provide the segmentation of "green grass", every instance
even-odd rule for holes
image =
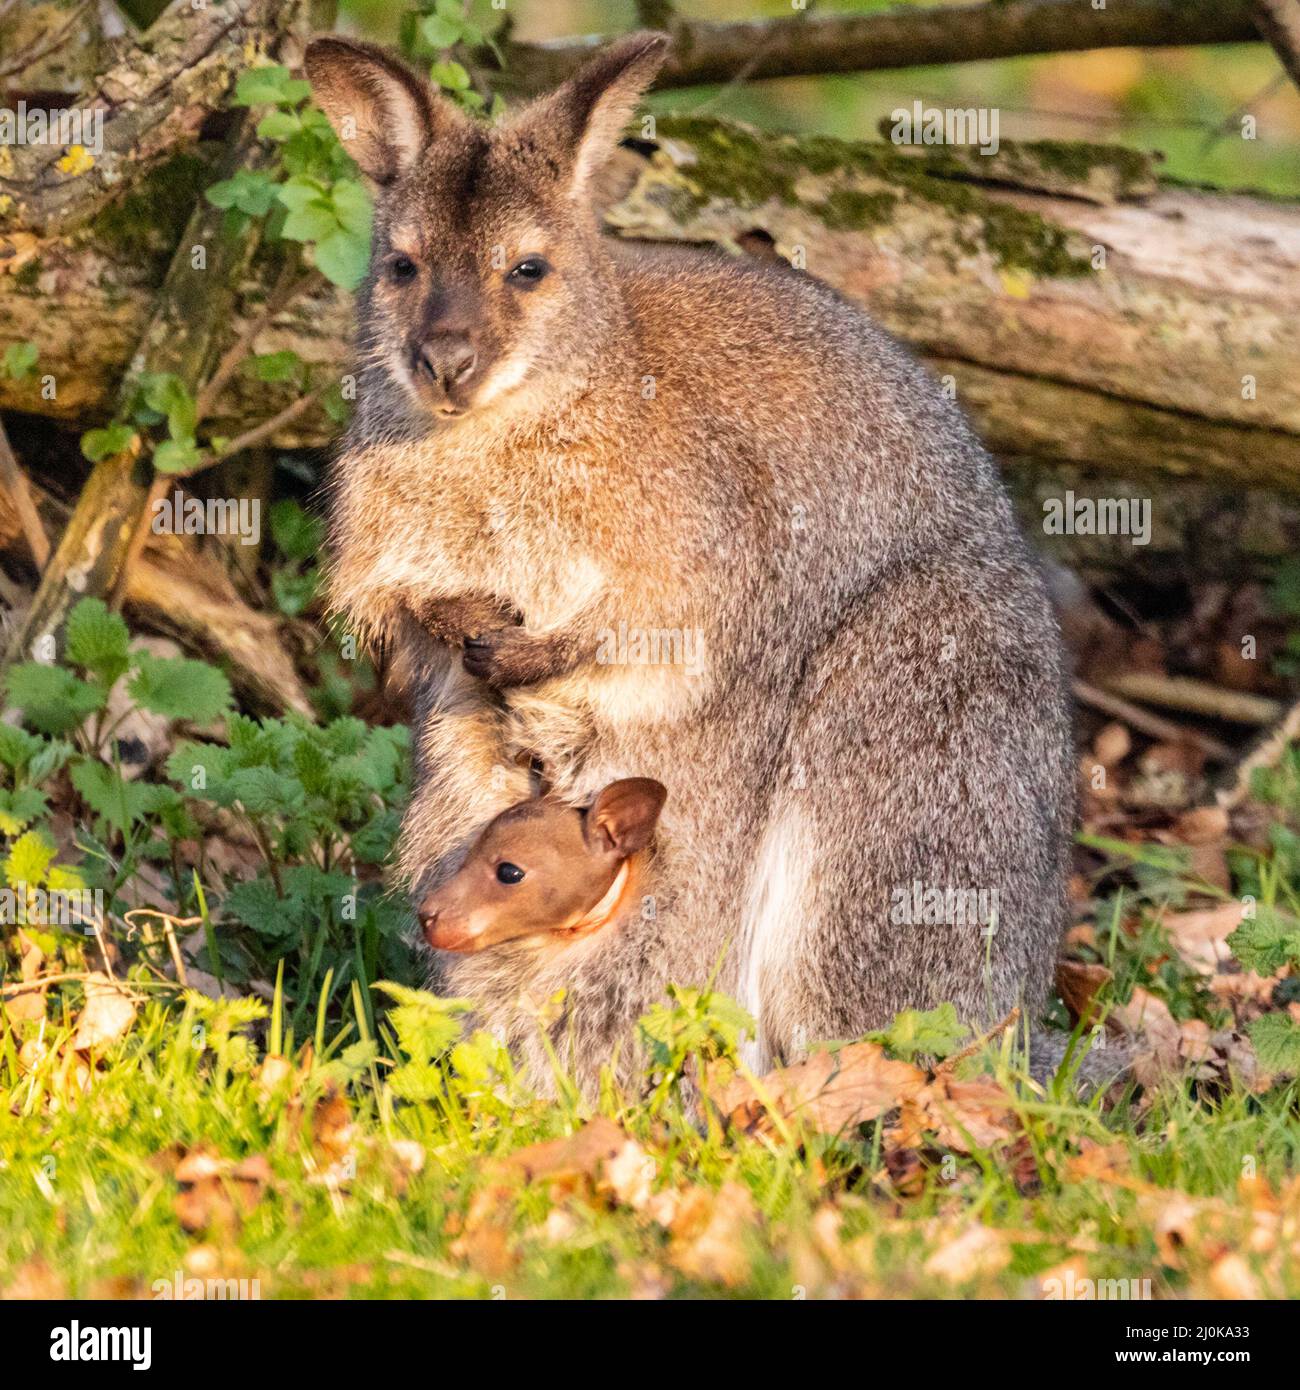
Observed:
[[[374,1048],[350,1034],[321,1050],[299,1048],[295,1073],[266,1095],[256,1080],[267,1033],[264,1021],[243,1027],[205,1000],[174,1007],[159,998],[146,1004],[132,1032],[103,1059],[85,1096],[58,1079],[60,1027],[46,1025],[47,1060],[24,1072],[10,1047],[0,1066],[7,1103],[0,1124],[0,1283],[78,1296],[152,1296],[154,1282],[185,1274],[258,1281],[261,1297],[620,1297],[639,1290],[678,1296],[1032,1296],[1042,1272],[1070,1258],[1080,1279],[1150,1279],[1153,1297],[1204,1291],[1209,1269],[1224,1248],[1241,1250],[1264,1296],[1300,1296],[1300,1263],[1281,1247],[1250,1253],[1251,1207],[1238,1184],[1252,1170],[1283,1189],[1300,1167],[1295,1085],[1258,1097],[1196,1098],[1179,1082],[1168,1083],[1145,1110],[1128,1100],[1105,1115],[1099,1102],[1056,1101],[1019,1086],[1024,1135],[1014,1164],[996,1151],[953,1157],[927,1152],[904,1197],[886,1175],[879,1130],[797,1144],[701,1130],[672,1098],[656,1115],[645,1102],[602,1107],[655,1157],[657,1187],[707,1190],[738,1183],[753,1198],[753,1217],[718,1229],[726,1274],[700,1270],[659,1223],[580,1178],[554,1184],[504,1174],[496,1160],[539,1140],[566,1134],[582,1123],[582,1106],[531,1097],[489,1038],[468,1043],[418,1102],[402,1102],[392,1084],[405,1060],[391,1041]],[[177,1215],[176,1154],[202,1146],[230,1161],[265,1154],[275,1176],[245,1213],[187,1233]],[[1006,1264],[951,1281],[926,1271],[926,1261],[973,1221],[1005,1233]],[[1168,1263],[1153,1227],[1166,1192],[1207,1200],[1210,1226]],[[1071,1175],[1070,1163],[1084,1141],[1117,1146],[1119,1182]],[[353,1130],[332,1149],[323,1144],[320,1113],[333,1087],[346,1101]],[[393,1147],[412,1140],[426,1155],[422,1170],[411,1175]],[[353,1157],[339,1184],[321,1180],[344,1147]]]

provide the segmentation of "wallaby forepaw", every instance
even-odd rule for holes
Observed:
[[[496,688],[533,684],[556,673],[553,655],[549,643],[528,633],[521,626],[492,631],[466,638],[463,647],[463,665],[466,672]]]

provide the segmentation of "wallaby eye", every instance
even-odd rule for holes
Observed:
[[[410,258],[403,255],[399,255],[392,258],[388,263],[387,269],[389,278],[392,283],[399,284],[408,283],[415,278],[417,271],[416,263]]]
[[[536,256],[529,256],[517,263],[508,273],[507,280],[518,287],[527,288],[541,281],[550,272],[550,266],[543,258]]]
[[[510,862],[503,862],[498,864],[496,871],[496,877],[501,884],[513,885],[521,882],[525,875],[522,869]]]

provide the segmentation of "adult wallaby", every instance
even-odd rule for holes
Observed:
[[[712,975],[757,1017],[754,1065],[886,1023],[896,1010],[952,1000],[973,1024],[1046,998],[1061,928],[1073,771],[1059,638],[1047,599],[992,466],[955,406],[887,334],[811,275],[692,249],[652,250],[602,237],[591,204],[592,182],[665,56],[665,37],[641,32],[611,46],[558,89],[491,129],[466,116],[378,48],[328,37],[310,45],[306,67],[318,100],[377,191],[372,269],[359,295],[359,404],[333,478],[333,597],[357,624],[402,648],[418,709],[416,793],[405,824],[402,863],[419,896],[456,869],[468,843],[496,813],[528,796],[530,758],[544,766],[554,794],[580,805],[616,778],[653,778],[668,789],[645,911],[555,957],[511,944],[443,961],[447,986],[480,1001],[486,1019],[540,1058],[514,1001],[565,984],[580,1001],[567,1022],[580,1059],[599,1062],[670,980],[699,986]],[[935,894],[950,906],[982,892],[995,912],[912,911]]]

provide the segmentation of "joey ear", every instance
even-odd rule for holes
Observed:
[[[642,30],[613,43],[529,111],[526,119],[552,130],[571,166],[571,191],[578,197],[615,149],[642,93],[648,88],[667,57],[670,40],[667,34]]]
[[[412,163],[435,137],[466,118],[447,102],[435,96],[427,84],[377,45],[332,36],[315,39],[306,48],[305,69],[316,101],[327,116],[345,148],[366,175],[381,185],[389,182]]]
[[[586,815],[584,833],[589,848],[598,853],[614,852],[623,858],[645,847],[650,841],[667,795],[666,787],[653,779],[633,778],[614,781],[601,790]]]

